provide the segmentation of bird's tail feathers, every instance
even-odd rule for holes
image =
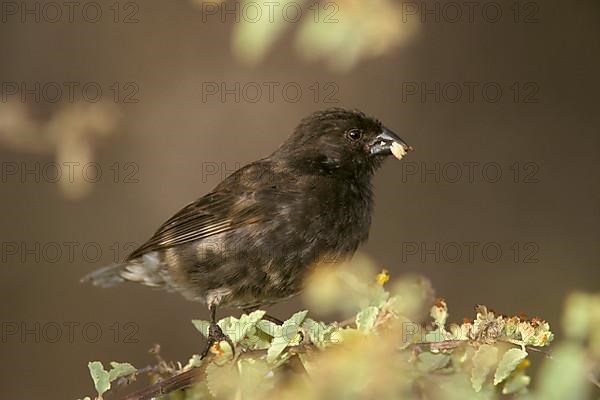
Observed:
[[[110,265],[99,269],[83,277],[80,282],[91,282],[93,285],[103,287],[111,287],[126,281],[137,282],[147,286],[158,287],[164,287],[166,284],[166,273],[156,253],[152,252],[130,261]]]
[[[116,264],[112,264],[94,271],[88,274],[81,279],[81,282],[91,282],[94,286],[105,287],[111,287],[119,284],[125,281],[121,273],[124,272],[127,265],[127,263],[120,263]]]

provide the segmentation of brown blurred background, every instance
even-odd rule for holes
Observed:
[[[6,399],[72,399],[94,392],[86,366],[89,360],[128,361],[139,367],[154,363],[146,349],[160,342],[164,358],[184,361],[203,344],[189,320],[209,317],[203,305],[186,302],[182,297],[128,284],[108,291],[79,284],[81,275],[123,257],[183,205],[204,194],[235,168],[272,152],[305,114],[330,106],[356,107],[381,119],[417,149],[401,162],[389,160],[375,178],[376,208],[370,239],[362,251],[390,270],[392,277],[414,271],[430,278],[439,296],[446,298],[453,319],[461,320],[479,302],[507,314],[522,312],[547,318],[558,332],[564,295],[574,289],[597,290],[600,276],[600,195],[599,28],[600,4],[596,1],[482,2],[473,10],[460,3],[339,0],[335,3],[302,4],[304,14],[298,22],[289,8],[288,21],[258,24],[252,10],[227,1],[231,15],[215,4],[178,0],[167,2],[83,2],[69,14],[69,8],[56,2],[63,16],[45,2],[1,2],[0,27],[0,141],[2,218],[1,319],[1,392]],[[284,317],[303,307],[301,298],[271,308],[272,314]]]

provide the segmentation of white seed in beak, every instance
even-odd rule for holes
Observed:
[[[393,142],[391,147],[391,151],[394,156],[399,160],[401,160],[407,152],[406,151],[403,145],[400,144],[396,142]]]

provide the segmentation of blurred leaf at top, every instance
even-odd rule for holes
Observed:
[[[313,2],[309,0],[289,0],[269,1],[242,0],[238,1],[222,1],[220,7],[224,9],[225,20],[235,22],[232,38],[232,51],[237,58],[249,65],[256,65],[265,59],[268,53],[287,31],[292,31],[294,47],[303,61],[324,61],[335,71],[346,71],[352,68],[361,60],[380,56],[398,46],[409,41],[417,31],[418,18],[404,18],[402,11],[402,2],[391,0],[372,0],[368,1],[344,0]],[[207,0],[195,0],[206,4]],[[231,12],[236,13],[235,17],[229,16]]]

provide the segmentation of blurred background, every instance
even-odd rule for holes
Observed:
[[[291,133],[299,119],[318,109],[335,106],[357,108],[376,116],[417,149],[401,162],[389,160],[375,177],[376,208],[369,242],[360,250],[394,277],[413,272],[430,278],[438,296],[447,299],[453,321],[473,314],[474,304],[484,304],[506,314],[526,313],[548,319],[560,336],[560,317],[564,296],[574,289],[597,290],[600,273],[600,198],[599,27],[600,5],[597,1],[418,2],[337,0],[330,2],[287,1],[263,2],[156,1],[60,3],[29,1],[0,3],[0,185],[2,204],[0,289],[2,394],[11,399],[76,398],[93,390],[86,366],[89,360],[128,361],[139,367],[155,362],[146,350],[160,342],[164,358],[184,361],[204,345],[189,320],[209,317],[204,305],[187,302],[182,297],[131,284],[105,290],[78,283],[81,275],[123,258],[178,209],[208,191],[239,166],[269,154]],[[301,297],[269,309],[281,319],[306,306]]]

